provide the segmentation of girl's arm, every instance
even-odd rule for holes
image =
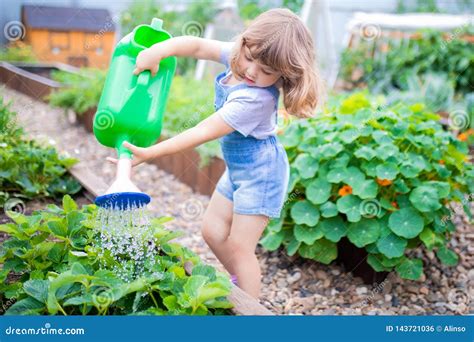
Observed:
[[[172,154],[184,150],[195,147],[211,140],[217,139],[234,131],[234,129],[230,126],[216,113],[215,113],[210,116],[195,126],[171,138],[147,148],[138,147],[127,142],[123,142],[123,146],[130,150],[133,154],[133,158],[132,165],[134,166],[144,162],[155,158]],[[117,159],[111,158],[109,156],[108,160],[116,164]]]
[[[150,70],[154,76],[158,70],[160,60],[170,56],[187,57],[192,57],[198,59],[205,59],[219,62],[222,42],[215,40],[205,39],[192,36],[178,36],[155,44],[149,48],[142,51],[138,54],[134,74],[138,74],[144,70]]]

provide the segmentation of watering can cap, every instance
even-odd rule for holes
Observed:
[[[151,23],[151,27],[155,29],[156,30],[160,30],[162,29],[163,21],[162,19],[157,18],[153,18]]]

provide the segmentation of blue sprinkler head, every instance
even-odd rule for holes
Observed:
[[[108,209],[112,209],[125,210],[132,208],[137,208],[142,207],[148,204],[151,200],[150,196],[144,193],[140,192],[118,192],[116,193],[112,193],[99,196],[95,199],[95,204],[100,207]]]

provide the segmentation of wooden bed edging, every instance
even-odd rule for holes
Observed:
[[[234,305],[232,312],[237,315],[275,315],[263,306],[255,299],[239,288],[232,284],[231,294],[228,296],[228,300]],[[89,171],[89,169],[77,163],[76,165],[69,169],[70,174],[77,179],[90,194],[94,197],[104,194],[108,187],[106,183],[97,175]],[[186,263],[185,268],[186,272],[190,274],[192,270],[192,266]]]

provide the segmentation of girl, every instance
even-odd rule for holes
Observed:
[[[136,61],[135,75],[144,70],[150,70],[153,76],[157,73],[160,60],[169,56],[188,56],[220,62],[228,69],[216,77],[215,84],[216,95],[214,104],[216,112],[192,128],[172,138],[147,148],[141,148],[124,141],[124,146],[133,152],[133,166],[148,160],[194,147],[214,139],[219,139],[226,166],[225,172],[219,180],[203,218],[202,235],[208,245],[241,288],[255,298],[259,297],[261,272],[255,253],[256,246],[270,218],[279,218],[285,199],[289,180],[289,164],[285,151],[276,136],[278,98],[282,92],[284,109],[290,114],[304,118],[311,117],[319,100],[319,95],[322,87],[315,64],[313,42],[308,30],[297,16],[288,9],[272,9],[258,16],[246,30],[232,44],[189,36],[176,37],[154,45],[139,54]]]

